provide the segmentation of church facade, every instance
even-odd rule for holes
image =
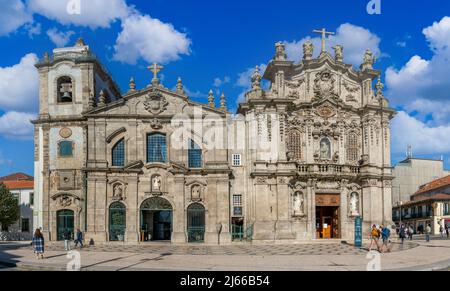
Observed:
[[[80,39],[74,47],[55,49],[52,56],[47,55],[36,65],[40,75],[40,116],[35,122],[35,226],[41,228],[50,241],[60,240],[65,231],[73,232],[78,228],[85,232],[85,239],[100,243],[162,241],[177,243],[201,242],[211,244],[224,244],[240,240],[291,242],[316,239],[353,239],[355,217],[362,217],[364,231],[368,231],[371,224],[392,224],[391,196],[390,135],[389,123],[395,113],[383,95],[379,71],[373,69],[374,59],[370,50],[366,52],[359,71],[344,62],[343,47],[337,45],[333,56],[323,48],[318,58],[313,58],[313,44],[307,41],[303,46],[303,59],[298,63],[287,60],[283,43],[277,43],[275,55],[263,73],[256,67],[252,79],[252,87],[246,94],[245,102],[240,104],[236,116],[227,111],[224,94],[220,98],[218,106],[211,90],[207,105],[192,101],[184,90],[181,78],[174,89],[166,88],[157,76],[163,68],[155,64],[149,68],[154,74],[151,84],[139,90],[131,78],[128,92],[123,94],[108,73]]]

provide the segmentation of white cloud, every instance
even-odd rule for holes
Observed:
[[[11,111],[0,117],[0,134],[8,138],[15,139],[29,140],[33,139],[33,126],[30,121],[36,118],[34,114]]]
[[[398,41],[396,44],[397,46],[402,47],[403,47],[403,48],[407,46],[407,43],[404,41]]]
[[[28,0],[28,8],[33,12],[44,16],[52,20],[55,20],[64,25],[68,25],[72,24],[78,26],[85,26],[93,29],[98,28],[108,28],[113,21],[127,17],[132,9],[133,8],[128,7],[125,0]]]
[[[35,54],[28,54],[23,57],[19,63],[13,66],[0,68],[0,110],[5,111],[13,110],[20,111],[35,111],[38,105],[39,83],[39,78],[37,70],[34,66],[38,59]]]
[[[344,62],[352,64],[356,67],[359,67],[363,60],[363,56],[366,50],[369,49],[378,57],[382,56],[379,46],[380,42],[380,38],[376,35],[365,28],[347,23],[346,23],[339,26],[336,32],[336,35],[330,36],[329,35],[326,44],[328,52],[333,52],[332,47],[339,44],[344,46]],[[308,40],[312,41],[314,48],[314,57],[317,57],[321,51],[321,37],[316,37],[312,38],[309,36],[299,41],[289,42],[285,41],[286,51],[289,59],[297,62],[301,60],[303,56],[303,43]]]
[[[450,17],[444,17],[438,22],[424,29],[423,32],[429,44],[430,49],[434,52],[433,56],[428,60],[418,55],[411,57],[409,61],[399,69],[389,67],[386,71],[386,82],[388,89],[386,94],[394,106],[401,105],[410,112],[414,111],[418,112],[418,117],[424,120],[431,115],[434,123],[440,125],[450,123],[450,117],[448,107],[448,103],[450,96],[450,57]]]
[[[0,36],[9,34],[15,31],[19,28],[25,24],[33,21],[32,15],[27,12],[24,3],[20,0],[0,0]]]
[[[450,139],[446,137],[450,136],[450,125],[446,125],[434,127],[430,127],[421,121],[415,118],[410,116],[405,111],[400,111],[393,120],[391,125],[392,133],[392,152],[395,154],[403,153],[409,144],[411,145],[416,153],[421,154],[433,154],[446,153],[450,152]]]
[[[214,79],[214,84],[213,82],[214,87],[220,87],[225,84],[229,83],[231,80],[232,79],[228,76],[226,76],[222,79],[218,77]]]
[[[147,15],[132,14],[122,22],[122,30],[116,41],[114,59],[126,63],[135,64],[140,58],[149,63],[157,62],[158,63],[165,63],[180,59],[180,55],[189,55],[190,51],[191,41],[186,34],[178,31],[174,28],[172,24],[162,22]]]
[[[58,47],[63,47],[67,45],[70,41],[70,38],[76,33],[73,31],[61,32],[56,29],[57,28],[52,28],[47,31],[47,34],[51,41]]]

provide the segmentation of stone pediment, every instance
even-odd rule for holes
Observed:
[[[181,113],[192,114],[194,106],[201,106],[206,113],[211,112],[217,113],[222,115],[225,113],[217,108],[208,107],[209,106],[191,101],[184,95],[171,91],[167,88],[161,87],[153,88],[152,86],[145,89],[127,94],[117,101],[113,102],[101,107],[96,107],[84,113],[86,115],[90,117],[100,116],[99,117],[107,115],[128,118],[131,116],[148,116],[152,118],[160,118],[169,117]]]

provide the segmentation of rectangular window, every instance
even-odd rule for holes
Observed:
[[[188,162],[189,168],[201,168],[202,166],[202,151],[198,145],[192,140],[190,140],[190,143],[188,151]]]
[[[242,165],[241,160],[241,154],[233,154],[232,157],[232,165],[235,166],[240,166]]]
[[[29,195],[29,202],[30,206],[34,206],[34,194],[32,191]]]
[[[234,207],[233,210],[233,215],[236,216],[242,216],[242,207]]]
[[[242,195],[238,194],[234,194],[236,195],[233,195],[233,206],[242,206]]]
[[[69,141],[61,141],[59,144],[59,153],[60,157],[69,157],[73,156],[73,142]]]
[[[22,232],[29,232],[30,230],[29,218],[22,218],[21,226]]]
[[[149,134],[147,137],[147,162],[150,163],[166,163],[167,161],[167,149],[166,136],[163,134],[155,133],[157,134]]]
[[[444,205],[444,215],[449,215],[449,205],[450,204],[446,203]]]

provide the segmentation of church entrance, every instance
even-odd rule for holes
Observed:
[[[339,194],[316,194],[316,239],[331,239],[340,238],[340,215],[339,217],[340,209],[340,198]]]
[[[158,197],[154,197],[146,200],[142,203],[141,208],[141,234],[140,241],[171,241],[172,226],[173,214],[173,210],[170,202],[163,198]]]

